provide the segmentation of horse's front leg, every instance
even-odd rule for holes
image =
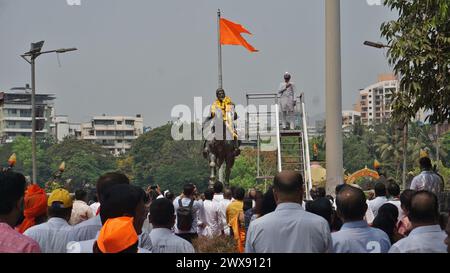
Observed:
[[[229,187],[229,183],[231,174],[231,171],[233,167],[234,163],[234,157],[228,157],[226,161],[225,178],[224,184],[227,189]]]
[[[216,178],[216,158],[214,154],[212,153],[210,153],[209,158],[210,176],[209,187],[212,187],[215,182]]]

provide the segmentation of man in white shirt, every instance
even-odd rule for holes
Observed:
[[[199,222],[203,223],[205,222],[204,218],[203,207],[202,202],[195,200],[194,196],[195,186],[191,183],[189,183],[184,186],[182,196],[178,196],[173,202],[176,214],[175,234],[188,241],[192,244],[192,240],[198,237],[197,231]],[[180,214],[181,210],[177,210],[182,207],[186,214]],[[183,218],[179,217],[183,216]]]
[[[284,82],[280,84],[279,90],[280,98],[280,104],[282,124],[283,129],[286,129],[286,125],[287,121],[289,122],[291,131],[295,129],[294,118],[294,110],[296,102],[295,99],[295,87],[294,83],[290,82],[291,76],[287,71],[284,76]]]
[[[332,233],[333,249],[335,253],[386,253],[390,250],[391,244],[388,235],[383,231],[379,229],[370,227],[367,222],[363,220],[367,207],[366,198],[364,193],[361,189],[353,187],[344,187],[336,197],[337,209],[337,214],[344,224],[339,231]]]
[[[150,220],[153,226],[150,236],[153,248],[151,253],[194,253],[195,251],[191,243],[184,239],[176,235],[171,231],[175,223],[175,210],[173,204],[168,199],[162,198],[164,199],[158,199],[152,202],[150,206]]]
[[[220,215],[222,222],[220,227],[224,229],[224,234],[229,235],[230,233],[230,229],[226,221],[226,210],[228,206],[231,202],[232,195],[230,190],[228,188],[224,193],[223,188],[223,183],[219,181],[218,181],[213,185],[214,193],[213,202],[214,202],[219,205],[221,215]]]
[[[317,215],[305,211],[301,205],[304,191],[303,187],[304,183],[303,179],[300,173],[291,171],[284,171],[275,175],[273,189],[275,200],[278,205],[275,211],[265,215],[251,222],[246,237],[245,253],[320,253],[331,252],[332,248],[332,243],[329,225],[325,219]]]
[[[434,171],[433,173],[431,161],[428,157],[424,157],[419,160],[419,162],[422,172],[418,175],[414,177],[411,183],[410,189],[417,191],[426,190],[432,192],[439,198],[443,187],[443,182],[440,176],[438,176]]]
[[[441,230],[438,219],[439,219],[439,207],[436,195],[428,191],[420,191],[413,194],[411,201],[411,205],[408,213],[408,217],[411,222],[412,230],[406,238],[402,239],[393,245],[388,253],[447,253],[447,247],[444,242],[446,237],[445,232]]]
[[[111,187],[104,193],[102,201],[102,208],[100,212],[101,223],[106,223],[107,220],[124,216],[128,216],[133,217],[133,222],[139,241],[139,253],[145,253],[150,252],[152,248],[151,241],[148,234],[142,232],[143,220],[147,216],[146,201],[146,194],[142,189],[136,186],[127,184],[118,184]],[[70,242],[67,246],[67,253],[93,253],[93,246],[99,234],[98,232],[93,239],[75,242]]]
[[[385,203],[388,202],[386,195],[386,188],[383,182],[377,182],[375,185],[375,195],[376,197],[372,200],[369,201],[369,207],[372,211],[375,218],[376,217],[378,213],[378,209]]]
[[[210,188],[204,193],[205,199],[203,203],[205,219],[205,226],[201,231],[200,235],[210,237],[215,237],[224,234],[223,222],[221,208],[219,203],[213,201],[214,192]]]
[[[63,189],[55,189],[50,195],[48,199],[48,221],[45,223],[31,227],[24,232],[25,235],[35,240],[39,244],[42,253],[65,253],[67,243],[73,240],[73,227],[69,225],[68,221],[71,215],[73,201],[68,191]]]
[[[84,189],[79,189],[75,191],[75,200],[73,203],[72,213],[69,222],[70,225],[75,225],[81,222],[89,219],[93,217],[94,215],[92,212],[92,208],[88,206],[86,202],[87,193]]]

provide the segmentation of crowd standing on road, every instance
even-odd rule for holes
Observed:
[[[397,183],[391,179],[374,184],[375,196],[369,201],[365,192],[359,186],[342,184],[337,187],[333,197],[320,188],[312,194],[314,200],[304,200],[304,180],[300,173],[292,171],[279,172],[265,193],[254,189],[246,190],[240,187],[225,188],[221,182],[216,182],[212,188],[201,194],[193,183],[184,184],[183,192],[178,196],[167,190],[162,192],[159,186],[150,187],[146,190],[130,184],[129,178],[121,173],[107,173],[97,179],[95,200],[88,203],[86,190],[80,189],[75,192],[75,198],[64,188],[55,189],[48,195],[36,184],[28,185],[24,176],[11,170],[0,172],[0,252],[15,253],[195,253],[195,241],[204,239],[229,238],[235,242],[235,252],[248,253],[434,253],[449,252],[450,225],[447,214],[439,210],[439,195],[442,190],[440,178],[432,173],[429,159],[421,158],[420,163],[423,171],[412,180],[411,188],[401,191]]]

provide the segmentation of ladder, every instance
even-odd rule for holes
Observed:
[[[310,165],[309,148],[307,129],[305,107],[301,96],[300,100],[301,110],[300,130],[281,130],[280,127],[278,104],[276,113],[277,132],[277,141],[278,171],[280,172],[284,170],[291,170],[300,172],[305,182],[305,191],[306,197],[309,201],[311,199],[310,192],[312,185],[312,181]]]
[[[304,178],[305,176],[304,162],[305,162],[303,150],[304,145],[303,138],[303,134],[301,130],[292,130],[286,131],[284,130],[280,130],[280,144],[281,166],[281,170],[288,170],[297,171],[301,173]]]

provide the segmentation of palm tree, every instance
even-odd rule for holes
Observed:
[[[396,128],[390,124],[380,125],[376,127],[376,135],[374,141],[374,145],[376,148],[377,158],[381,159],[381,162],[387,171],[389,175],[393,175],[395,172],[395,177],[397,180],[399,176],[400,164],[400,160],[402,152],[400,140],[398,136],[398,132],[394,129]]]

